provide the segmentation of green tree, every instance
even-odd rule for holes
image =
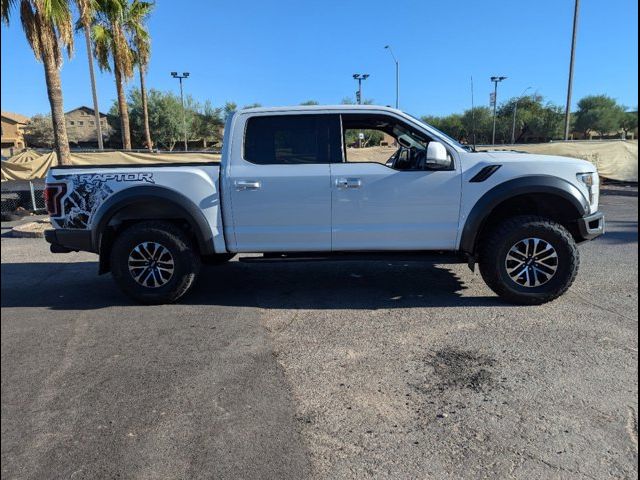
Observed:
[[[55,144],[54,130],[51,115],[43,115],[39,114],[33,116],[24,128],[24,136],[26,144],[31,147],[53,148]]]
[[[345,132],[345,142],[347,146],[355,146],[359,145],[363,148],[368,147],[379,146],[380,142],[384,139],[384,135],[381,131],[375,130],[363,130],[347,129]],[[361,133],[365,136],[360,143],[359,135]]]
[[[586,137],[592,131],[596,132],[602,137],[607,134],[616,131],[620,129],[623,122],[624,112],[624,108],[620,105],[612,98],[606,95],[593,95],[582,98],[578,103],[578,110],[575,115],[575,125],[577,130],[583,132]]]
[[[463,116],[459,114],[452,114],[444,117],[426,116],[420,118],[426,123],[443,132],[451,137],[461,141],[467,141],[468,133],[462,121]]]
[[[262,104],[258,103],[252,103],[247,105],[246,105],[242,108],[245,109],[257,108],[262,107]]]
[[[184,135],[182,120],[182,106],[180,98],[172,93],[168,92],[162,92],[152,89],[149,93],[148,109],[150,126],[153,130],[158,145],[162,148],[172,151],[178,141],[182,140]],[[187,125],[191,124],[191,118],[187,115]]]
[[[70,56],[73,50],[73,24],[68,1],[62,0],[55,1],[47,0],[20,0],[20,19],[28,42],[32,49],[37,60],[43,63],[48,97],[51,109],[52,124],[55,148],[59,164],[70,164],[70,154],[69,143],[64,115],[63,98],[60,76],[60,70],[63,59],[62,49],[66,48]],[[13,7],[19,2],[15,0],[2,0],[0,6],[0,12],[3,22],[8,25]]]
[[[126,12],[128,5],[127,0],[97,0],[98,8],[92,30],[94,45],[94,52],[100,69],[104,71],[113,71],[115,79],[120,123],[120,131],[122,138],[122,145],[124,149],[131,149],[131,137],[128,107],[124,86],[127,80],[133,77],[134,53],[129,44],[126,33]]]
[[[356,101],[351,97],[345,97],[339,102],[343,105],[356,105]],[[374,100],[372,99],[364,99],[362,103],[364,105],[372,105],[374,104]]]
[[[625,112],[621,123],[621,128],[623,129],[626,139],[630,132],[632,132],[638,128],[638,110],[631,112]]]
[[[225,122],[227,121],[232,114],[236,111],[237,111],[237,104],[234,102],[227,101],[223,107],[223,117]]]
[[[152,89],[148,93],[148,109],[149,127],[154,133],[154,137],[158,147],[162,149],[173,150],[177,142],[181,142],[184,138],[182,103],[180,97],[170,92],[163,92]],[[201,105],[190,96],[185,98],[185,117],[187,128],[187,141],[202,140],[205,148],[209,142],[217,142],[221,140],[222,118],[222,109],[216,108],[208,101]],[[130,122],[132,144],[137,148],[145,145],[146,141],[142,96],[140,89],[134,88],[129,93],[127,99]],[[118,134],[117,130],[121,124],[119,117],[119,109],[116,101],[109,111],[109,121],[114,129],[114,137]]]
[[[31,147],[49,148],[50,149],[55,147],[55,138],[52,118],[50,114],[38,114],[33,116],[24,128],[24,137],[27,145]],[[69,142],[78,142],[71,131],[69,134]]]
[[[315,100],[306,100],[308,101],[301,102],[300,105],[303,106],[312,106],[319,105],[319,102]]]
[[[222,109],[218,108],[214,108],[210,101],[207,100],[203,105],[197,109],[193,122],[193,129],[199,139],[202,139],[203,143],[203,148],[207,148],[209,142],[217,143],[222,141],[222,137],[221,133],[224,125],[222,118]]]
[[[497,142],[502,143],[510,143],[513,129],[514,109],[516,114],[515,142],[520,144],[523,140],[542,141],[547,141],[560,136],[563,119],[561,107],[550,102],[545,103],[544,96],[535,94],[529,96],[512,98],[500,106],[498,113]]]
[[[493,120],[492,111],[490,108],[482,106],[467,110],[461,115],[461,122],[464,129],[468,134],[468,143],[473,144],[474,142],[477,144],[490,144],[492,137],[492,130]]]

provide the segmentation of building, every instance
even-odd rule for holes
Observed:
[[[1,114],[1,148],[3,157],[9,157],[25,148],[25,143],[23,133],[24,126],[29,122],[29,117],[15,113],[2,111]]]
[[[92,148],[97,148],[98,144],[94,110],[86,106],[81,106],[65,113],[65,118],[68,137],[71,144],[77,147]],[[103,140],[107,139],[111,132],[111,128],[107,122],[107,115],[100,112],[100,120],[102,131]]]

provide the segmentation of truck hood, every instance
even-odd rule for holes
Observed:
[[[547,155],[510,151],[486,151],[477,153],[474,155],[483,155],[483,161],[497,164],[514,163],[525,163],[529,164],[533,162],[541,166],[541,168],[553,168],[553,166],[558,166],[574,168],[577,173],[597,172],[597,168],[590,162],[580,159],[569,157]]]

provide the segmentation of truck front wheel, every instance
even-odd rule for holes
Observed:
[[[190,239],[179,227],[167,222],[150,221],[138,223],[121,232],[115,240],[111,252],[111,268],[113,277],[122,291],[136,301],[147,304],[159,304],[175,302],[187,292],[196,280],[200,267],[200,258]]]
[[[542,304],[553,300],[565,293],[572,284],[577,274],[580,261],[578,249],[572,236],[563,226],[547,218],[532,216],[518,216],[506,220],[491,231],[483,238],[480,250],[479,266],[482,277],[489,287],[501,297],[512,303],[530,305]]]

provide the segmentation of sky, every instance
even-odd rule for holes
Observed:
[[[185,83],[185,92],[202,102],[209,100],[218,107],[231,100],[241,106],[257,102],[267,106],[293,105],[312,99],[324,104],[336,104],[355,93],[354,72],[371,74],[363,85],[363,96],[383,105],[395,105],[395,64],[385,45],[390,44],[400,64],[400,108],[414,115],[443,115],[468,109],[471,103],[470,84],[473,76],[476,106],[488,105],[492,75],[508,76],[499,86],[498,101],[519,95],[528,87],[561,106],[565,104],[574,0],[465,0],[434,1],[418,0],[271,0],[158,0],[148,25],[152,38],[152,55],[147,82],[148,88],[180,92],[177,80],[171,78],[170,71],[191,72]],[[636,0],[581,0],[574,83],[573,106],[585,95],[605,93],[634,110],[638,104],[638,5]],[[2,25],[0,102],[3,110],[29,115],[49,112],[43,67],[36,61],[22,31],[18,11],[14,9],[10,27]],[[61,72],[65,110],[92,105],[84,37],[76,34],[74,57],[66,59]],[[97,86],[101,111],[108,111],[117,95],[112,74],[97,72]],[[128,87],[139,84],[135,76]]]

